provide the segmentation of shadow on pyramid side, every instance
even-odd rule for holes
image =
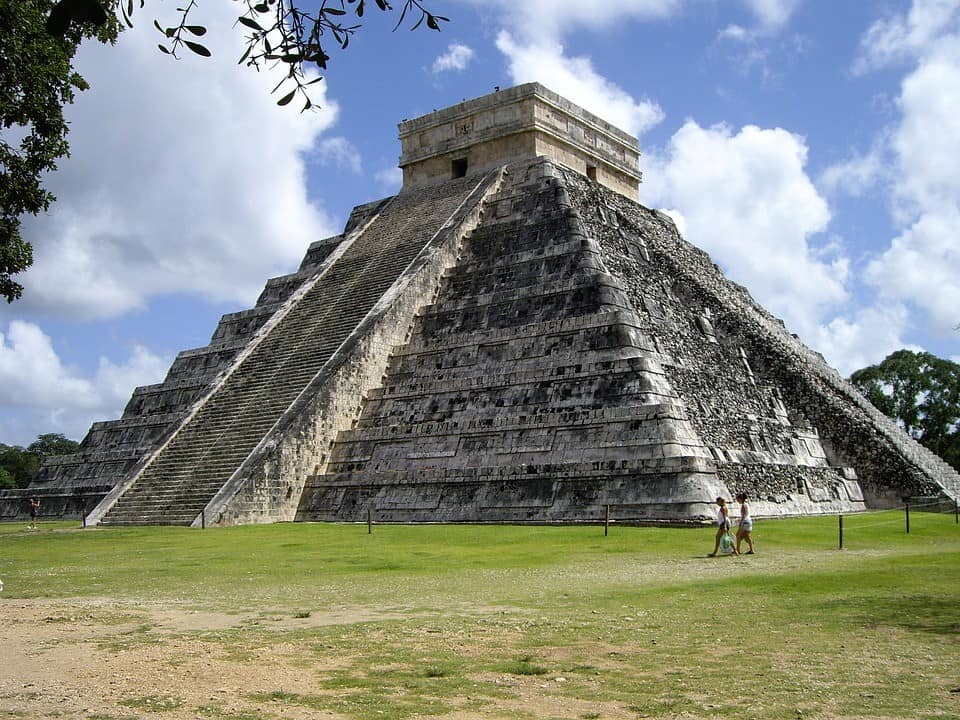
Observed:
[[[163,384],[137,389],[121,420],[94,424],[77,455],[53,459],[26,492],[0,494],[0,508],[8,517],[22,512],[23,498],[39,493],[48,509],[99,524],[229,524],[286,520],[413,522],[597,522],[607,511],[620,522],[698,522],[713,518],[715,497],[746,492],[756,515],[824,514],[898,505],[904,496],[932,496],[951,506],[960,496],[960,475],[902,432],[718,269],[706,254],[682,240],[669,218],[631,200],[630,145],[601,121],[534,84],[477,103],[531,102],[528,138],[511,118],[507,155],[524,158],[505,163],[503,130],[484,126],[470,103],[439,112],[433,125],[406,123],[405,188],[396,197],[356,208],[342,235],[312,245],[297,273],[270,281],[254,309],[224,316],[208,347],[180,353]],[[584,128],[621,146],[619,158],[596,169],[604,153],[581,148]],[[571,139],[560,154],[555,133],[563,110]]]

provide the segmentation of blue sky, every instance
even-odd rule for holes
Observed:
[[[391,30],[396,17],[367,12],[366,25],[333,61],[314,98],[323,109],[308,114],[277,107],[268,92],[277,78],[236,66],[241,49],[235,4],[206,0],[196,16],[207,25],[214,57],[171,60],[157,51],[152,19],[173,20],[172,7],[150,2],[115,47],[87,46],[78,55],[78,68],[93,86],[70,108],[72,154],[48,180],[59,200],[44,217],[25,219],[24,234],[35,245],[35,266],[21,277],[25,299],[0,308],[0,442],[28,445],[40,432],[61,432],[79,441],[93,420],[118,418],[134,386],[161,381],[177,351],[206,344],[221,314],[251,306],[267,278],[295,270],[309,242],[338,233],[353,206],[392,194],[399,188],[397,122],[514,84],[536,80],[637,136],[642,149],[640,202],[670,212],[686,236],[845,375],[904,346],[960,360],[960,44],[960,0],[883,1],[767,0],[450,0],[427,5],[452,20],[440,32]]]

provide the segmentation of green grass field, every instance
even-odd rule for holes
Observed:
[[[953,516],[913,513],[908,536],[900,512],[845,517],[845,550],[839,550],[836,517],[757,522],[758,555],[709,559],[713,530],[612,526],[606,538],[601,527],[427,526],[363,526],[291,524],[200,530],[175,528],[87,529],[56,522],[28,532],[22,523],[0,525],[0,609],[19,600],[51,599],[78,606],[103,597],[119,602],[136,618],[138,604],[244,617],[229,628],[181,630],[176,635],[217,651],[229,668],[248,666],[271,651],[310,678],[310,691],[265,685],[244,697],[249,707],[229,708],[213,703],[192,706],[174,693],[126,698],[127,710],[173,717],[267,718],[296,717],[389,718],[707,718],[721,714],[741,718],[960,718],[960,529]],[[114,633],[104,614],[101,646],[115,653],[163,639],[163,632],[142,618],[135,632]]]

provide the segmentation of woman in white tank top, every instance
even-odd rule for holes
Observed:
[[[741,542],[745,539],[749,547],[747,554],[754,554],[754,546],[752,536],[753,520],[749,513],[749,509],[746,502],[746,496],[743,492],[735,496],[740,504],[740,522],[736,537],[736,550],[739,555]]]
[[[715,546],[713,552],[709,553],[708,557],[715,557],[719,549],[724,534],[728,532],[730,527],[730,522],[725,499],[721,497],[717,497],[716,502],[718,507],[716,523],[717,523],[717,531],[715,541]],[[735,548],[733,553],[738,554]]]

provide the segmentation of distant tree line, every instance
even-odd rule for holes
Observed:
[[[0,489],[26,488],[36,476],[46,457],[73,453],[78,450],[80,443],[67,439],[63,434],[40,434],[37,439],[26,448],[0,443]]]
[[[894,352],[878,364],[864,368],[853,373],[850,380],[879,410],[892,419],[912,437],[960,471],[960,364],[923,352],[915,352],[905,349]]]

